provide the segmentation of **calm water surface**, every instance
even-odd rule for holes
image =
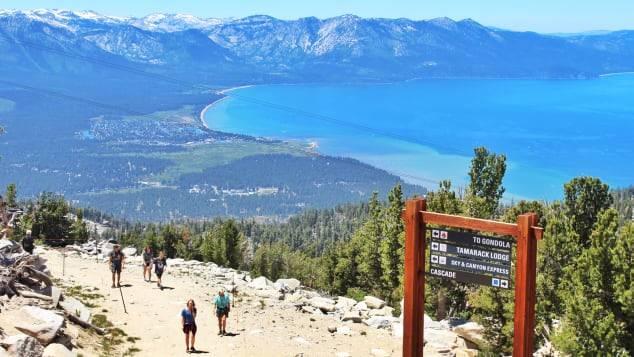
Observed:
[[[634,74],[623,74],[587,80],[428,80],[382,85],[282,85],[260,86],[237,89],[232,96],[217,103],[207,111],[205,119],[210,127],[218,130],[272,138],[300,140],[317,143],[320,152],[330,155],[352,157],[403,176],[407,181],[435,187],[429,180],[450,179],[460,186],[466,184],[470,158],[474,147],[483,145],[495,152],[507,154],[509,165],[504,183],[509,197],[552,199],[562,197],[562,184],[577,175],[596,175],[614,187],[634,184]]]

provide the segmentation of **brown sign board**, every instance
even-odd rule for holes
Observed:
[[[432,228],[430,236],[429,275],[496,287],[505,288],[502,284],[510,286],[514,282],[515,299],[513,357],[529,357],[533,355],[534,343],[536,289],[536,267],[537,241],[543,236],[543,229],[536,226],[538,218],[533,212],[517,216],[517,223],[509,223],[426,211],[426,199],[416,198],[406,202],[403,218],[405,222],[403,330],[403,357],[423,357],[424,335],[424,313],[426,265],[426,238],[427,224],[471,231],[465,232]],[[514,276],[510,275],[512,257],[511,253],[514,243],[516,247],[515,272]],[[514,240],[493,236],[486,236],[472,232],[485,232],[512,237]]]

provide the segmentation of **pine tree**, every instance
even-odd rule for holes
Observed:
[[[565,201],[566,212],[572,223],[574,229],[580,239],[579,243],[584,247],[588,247],[590,234],[595,223],[601,211],[609,208],[613,201],[613,198],[609,191],[609,187],[596,178],[588,177],[579,177],[572,180],[564,185]]]
[[[403,249],[404,241],[404,225],[401,217],[404,206],[402,190],[399,183],[388,193],[388,205],[385,210],[382,225],[382,229],[384,236],[380,246],[383,289],[382,296],[386,298],[388,303],[393,305],[399,301],[402,295],[401,288],[401,283],[403,271],[403,261],[404,253]]]
[[[536,314],[539,321],[551,327],[553,319],[558,319],[563,313],[563,305],[559,292],[565,289],[564,283],[566,279],[566,273],[565,268],[574,262],[581,252],[576,233],[573,229],[569,218],[565,215],[565,209],[561,203],[555,202],[544,217],[546,222],[544,234],[544,238],[538,247],[537,276],[537,303]]]
[[[383,234],[381,225],[382,217],[382,209],[378,199],[378,194],[374,192],[369,202],[370,217],[360,230],[356,231],[352,239],[353,244],[359,248],[358,280],[361,288],[368,292],[378,295],[383,291],[381,257],[381,242],[383,238]]]
[[[506,156],[490,153],[485,147],[479,147],[473,150],[475,155],[471,162],[471,166],[469,174],[470,182],[467,192],[467,212],[471,217],[482,218],[492,218],[497,210],[499,203],[506,189],[502,186],[502,181],[506,171]]]
[[[467,286],[454,281],[432,277],[426,278],[426,309],[430,313],[435,313],[436,318],[439,320],[446,318],[448,312],[455,315],[462,312],[466,309],[467,293]],[[429,211],[449,214],[461,214],[463,204],[452,189],[452,184],[450,180],[444,180],[440,182],[438,189],[427,194],[427,208]]]
[[[566,282],[567,288],[561,291],[565,307],[565,313],[562,322],[562,328],[554,338],[555,345],[565,353],[580,356],[612,355],[610,356],[628,355],[633,351],[626,348],[632,344],[631,330],[628,331],[627,305],[621,305],[618,292],[621,286],[618,282],[623,280],[614,276],[615,271],[621,277],[629,276],[631,280],[632,270],[631,262],[624,272],[622,263],[614,267],[613,254],[615,249],[631,246],[632,237],[618,236],[618,213],[610,208],[599,215],[589,240],[590,246],[582,252],[574,264],[566,268],[570,280]],[[628,240],[628,244],[622,245],[616,244],[621,239]],[[632,256],[630,251],[622,254]]]
[[[9,208],[12,208],[17,207],[17,189],[15,184],[12,183],[7,185],[5,197],[6,197],[6,203]]]
[[[427,197],[427,208],[429,211],[449,214],[460,214],[462,211],[462,203],[455,193],[452,189],[452,182],[449,180],[444,180],[439,183],[439,187],[437,191],[428,192]]]
[[[349,289],[354,288],[359,286],[358,280],[359,272],[359,257],[360,249],[356,246],[354,239],[346,244],[342,245],[338,255],[339,257],[334,272],[334,277],[333,290],[339,295],[346,295]]]
[[[79,209],[76,215],[76,220],[72,224],[70,230],[70,235],[73,240],[75,244],[80,244],[84,243],[88,240],[89,234],[86,224],[83,219],[83,210]]]

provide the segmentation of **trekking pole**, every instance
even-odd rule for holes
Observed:
[[[124,309],[124,311],[127,315],[127,311],[123,295],[121,286],[120,285],[119,283],[119,288],[122,300],[122,302]]]

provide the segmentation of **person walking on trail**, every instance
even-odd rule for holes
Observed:
[[[24,250],[30,254],[33,254],[34,246],[34,240],[32,236],[32,231],[27,229],[25,237],[22,240],[22,246]]]
[[[226,335],[226,322],[229,315],[230,309],[230,304],[231,300],[229,294],[225,293],[225,289],[220,289],[217,296],[213,299],[216,310],[216,316],[218,320],[218,324],[219,330],[218,335],[222,336]]]
[[[182,329],[185,335],[186,353],[196,352],[194,345],[197,328],[195,320],[197,314],[197,310],[193,299],[188,300],[185,308],[181,312],[181,319]]]
[[[123,269],[125,257],[121,249],[120,245],[115,244],[112,251],[109,256],[110,267],[112,274],[112,288],[121,287],[120,282],[121,273]],[[116,276],[116,286],[115,283],[115,274]]]
[[[162,290],[163,290],[162,281],[162,276],[167,266],[167,259],[164,252],[165,251],[161,251],[158,257],[153,260],[155,268],[155,273],[157,277],[157,286]]]
[[[151,277],[153,258],[153,254],[152,250],[150,246],[146,246],[143,251],[142,255],[143,259],[143,277],[145,281],[150,282],[151,282]],[[146,278],[147,275],[147,280]]]

